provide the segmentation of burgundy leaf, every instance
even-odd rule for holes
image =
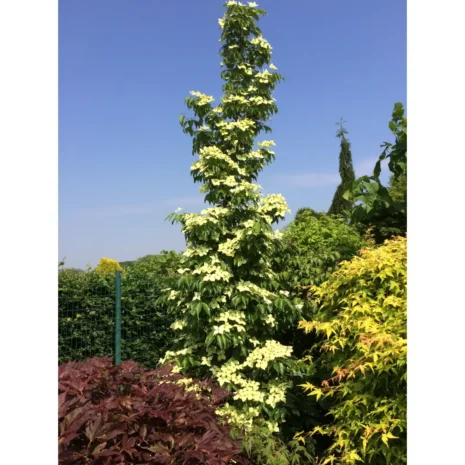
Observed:
[[[248,464],[238,445],[230,436],[230,426],[217,424],[216,407],[229,396],[209,380],[196,383],[202,390],[201,398],[197,398],[193,392],[187,392],[183,386],[174,383],[184,376],[171,373],[171,367],[148,371],[133,362],[125,362],[116,368],[110,359],[93,358],[83,362],[70,362],[59,367],[59,465],[112,465],[130,463],[160,465],[226,465],[233,460],[239,465]]]

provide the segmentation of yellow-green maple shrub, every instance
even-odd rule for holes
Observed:
[[[99,262],[95,270],[98,274],[105,275],[113,274],[117,271],[123,271],[123,269],[120,265],[118,261],[109,258],[103,257],[102,257]]]
[[[342,263],[339,269],[322,286],[312,288],[311,296],[320,307],[313,321],[301,321],[298,326],[306,332],[316,331],[323,338],[318,347],[321,352],[321,363],[333,374],[318,387],[308,383],[302,387],[317,399],[330,396],[332,404],[329,412],[333,419],[330,425],[314,428],[310,434],[317,433],[330,436],[334,439],[322,464],[354,464],[358,462],[372,465],[397,464],[406,463],[406,364],[407,348],[406,331],[407,305],[406,301],[407,247],[406,239],[401,237],[387,241],[381,247],[364,249],[361,256]]]
[[[283,246],[280,234],[273,231],[272,225],[282,219],[289,208],[281,194],[262,195],[260,186],[255,183],[259,172],[275,158],[272,140],[254,141],[260,133],[272,131],[267,122],[278,109],[272,94],[276,85],[282,78],[271,61],[271,46],[263,37],[256,21],[266,13],[258,8],[256,3],[244,4],[229,0],[224,17],[218,21],[222,30],[221,41],[222,73],[224,94],[219,105],[213,106],[213,97],[194,91],[185,101],[195,117],[179,119],[185,132],[193,137],[193,153],[199,156],[190,169],[195,182],[202,183],[201,191],[211,206],[199,213],[173,213],[171,219],[180,223],[187,242],[178,282],[166,291],[166,302],[183,316],[172,325],[178,333],[177,348],[167,353],[162,362],[175,362],[179,371],[193,371],[198,377],[211,376],[221,385],[234,392],[233,401],[220,411],[236,426],[249,431],[256,425],[267,425],[271,431],[277,432],[285,414],[284,407],[289,382],[292,348],[276,341],[280,322],[296,325],[299,317],[298,303],[292,301],[287,291],[280,288],[277,275],[273,270],[273,258],[281,253]]]

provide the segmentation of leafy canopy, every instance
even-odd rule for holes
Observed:
[[[328,279],[341,261],[350,259],[358,253],[363,243],[362,239],[357,229],[347,224],[343,218],[323,213],[319,213],[307,208],[300,210],[299,214],[283,231],[283,238],[286,244],[293,248],[286,263],[285,276],[295,290],[302,289],[301,296],[306,295],[305,287],[321,284]]]
[[[406,356],[407,352],[406,329],[406,300],[407,244],[405,238],[398,237],[377,248],[366,249],[362,255],[342,264],[329,280],[318,287],[313,287],[312,296],[320,307],[313,321],[302,320],[298,326],[308,332],[314,331],[324,339],[315,347],[322,353],[321,361],[332,375],[318,386],[307,383],[303,385],[304,389],[317,399],[324,397],[332,399],[332,407],[329,412],[334,421],[327,426],[314,428],[311,434],[319,433],[333,438],[333,443],[328,450],[324,463],[351,465],[358,462],[374,465],[394,465],[406,462]]]
[[[299,313],[285,291],[280,291],[277,276],[273,269],[273,257],[280,254],[283,245],[278,233],[273,233],[272,224],[283,218],[288,209],[285,199],[277,193],[264,197],[255,181],[260,171],[275,158],[273,140],[262,140],[255,145],[255,139],[260,133],[272,131],[266,122],[278,111],[272,92],[282,78],[271,61],[271,46],[263,37],[257,22],[266,13],[254,3],[243,4],[229,0],[224,16],[220,19],[223,95],[219,105],[213,106],[214,98],[194,90],[186,101],[187,106],[193,113],[193,117],[181,116],[180,121],[184,131],[193,138],[193,154],[200,156],[190,168],[194,181],[202,184],[200,189],[205,195],[205,201],[213,205],[197,214],[176,212],[169,216],[175,222],[180,222],[187,244],[178,282],[167,290],[165,301],[183,316],[172,325],[178,333],[177,350],[167,352],[164,361],[175,361],[180,371],[192,370],[197,376],[213,376],[219,384],[234,392],[233,402],[221,411],[239,426],[248,429],[261,418],[266,418],[271,431],[278,431],[278,424],[283,418],[283,408],[288,384],[286,375],[292,349],[274,340],[281,321],[297,321]]]

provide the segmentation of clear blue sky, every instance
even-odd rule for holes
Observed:
[[[68,266],[84,267],[89,261],[94,267],[102,255],[122,261],[167,249],[182,250],[185,243],[179,227],[163,220],[178,206],[187,211],[200,211],[203,200],[189,174],[192,161],[190,138],[182,133],[178,118],[185,111],[184,99],[192,89],[220,98],[221,94],[218,18],[223,15],[222,0],[195,2],[184,0],[60,0],[59,8],[59,253]],[[257,2],[270,14],[260,22],[263,34],[273,47],[273,61],[285,78],[275,93],[279,110],[272,123],[277,159],[258,179],[266,193],[283,193],[293,214],[298,208],[308,206],[318,210],[327,210],[339,180],[338,163],[339,147],[335,122],[342,117],[346,120],[357,175],[369,173],[381,151],[380,144],[391,139],[388,123],[394,102],[406,102],[406,0],[375,1],[371,0],[263,0]]]

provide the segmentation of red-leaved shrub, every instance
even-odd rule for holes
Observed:
[[[116,368],[108,358],[93,358],[83,362],[70,362],[59,367],[59,464],[64,465],[163,464],[195,465],[199,464],[222,465],[231,463],[246,464],[239,445],[229,436],[230,427],[219,422],[214,410],[230,395],[227,391],[213,386],[209,381],[195,382],[188,385],[196,386],[197,392],[185,388],[180,380],[188,380],[181,375],[171,373],[170,367],[154,370],[144,369],[134,362],[126,361]]]

